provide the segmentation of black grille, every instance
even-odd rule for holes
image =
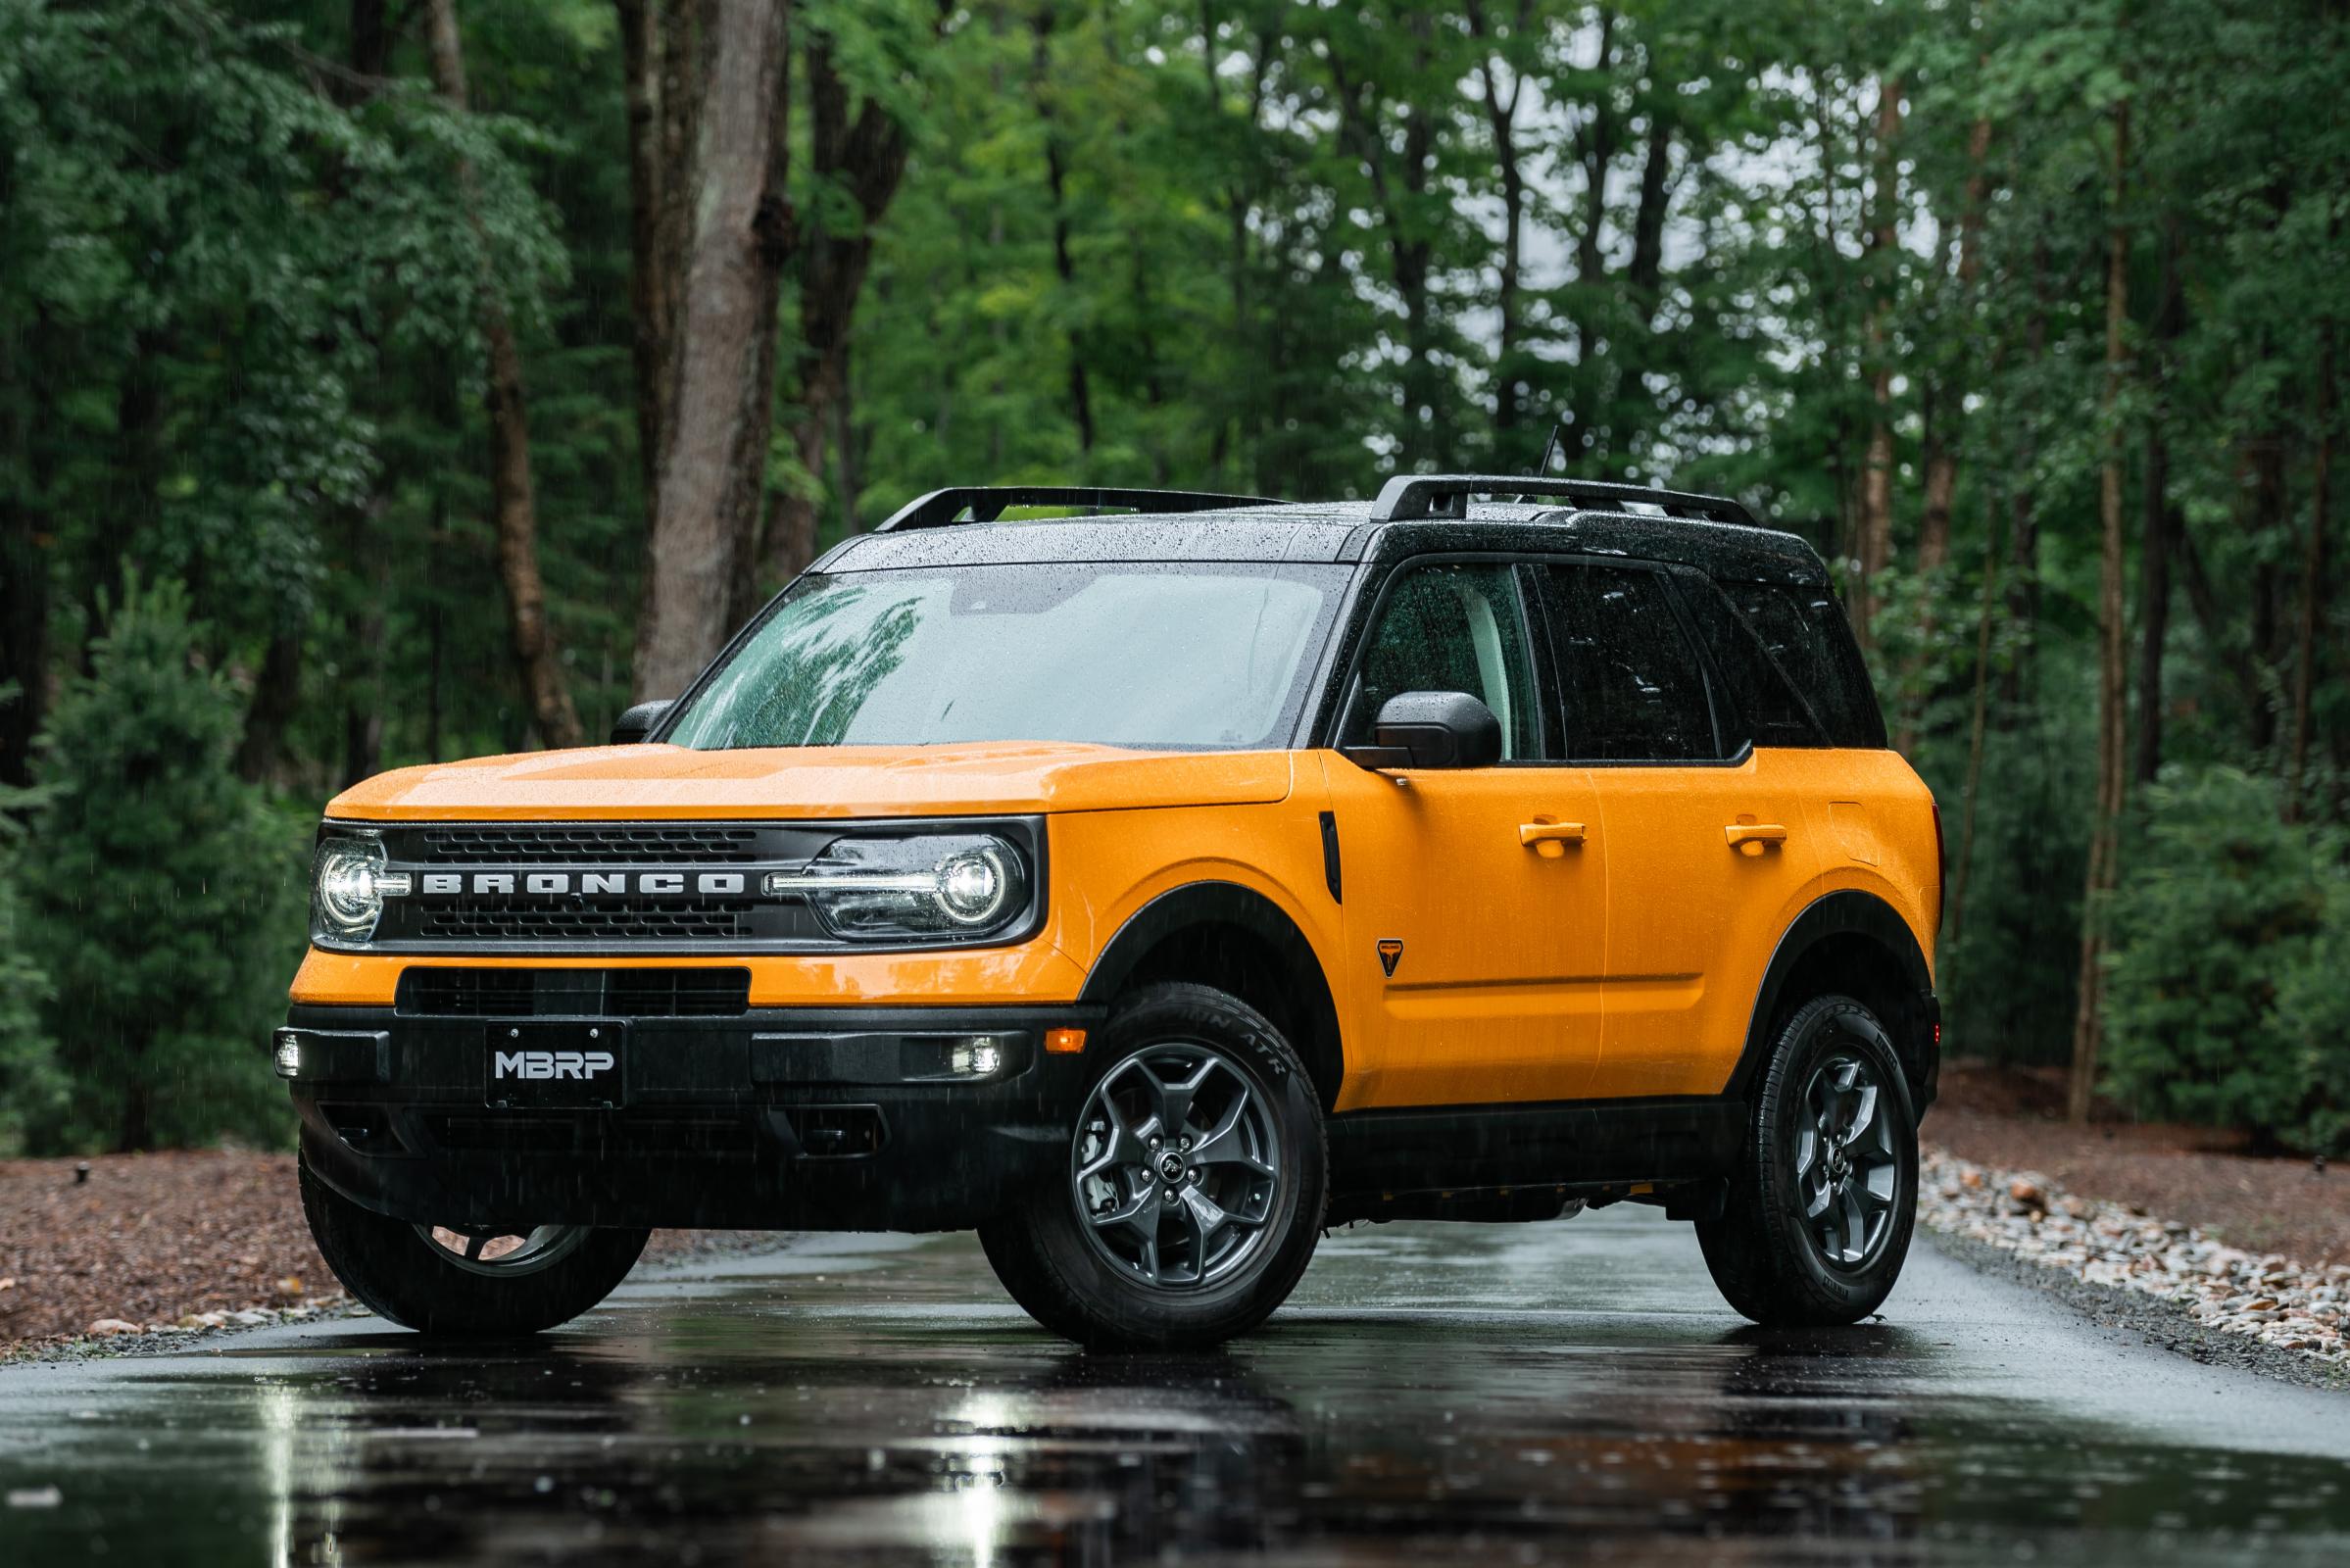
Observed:
[[[456,1113],[422,1117],[423,1131],[439,1149],[454,1152],[488,1152],[503,1154],[547,1154],[648,1157],[752,1153],[759,1136],[753,1124],[742,1116],[707,1117],[657,1117],[600,1114],[565,1116]]]
[[[483,862],[730,862],[758,860],[759,829],[751,825],[707,824],[573,823],[557,825],[500,826],[474,825],[421,828],[412,835],[415,851],[424,859]]]
[[[600,1014],[640,1017],[739,1016],[748,1008],[749,971],[741,968],[687,968],[558,969],[430,967],[411,969],[402,978],[395,1003],[400,1012],[467,1017]]]
[[[422,907],[409,935],[421,939],[571,941],[732,939],[748,935],[747,924],[757,906],[752,900],[668,900],[652,898],[605,901],[594,905],[545,906],[464,905]]]
[[[744,969],[646,969],[611,970],[607,981],[606,1007],[611,1012],[626,1016],[737,1016],[748,1009],[749,971]]]

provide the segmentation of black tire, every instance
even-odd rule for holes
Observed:
[[[1917,1119],[1907,1080],[1882,1024],[1862,1003],[1833,994],[1807,1002],[1790,1016],[1779,1035],[1752,1109],[1746,1145],[1721,1217],[1697,1222],[1698,1241],[1712,1277],[1728,1302],[1742,1315],[1766,1326],[1813,1326],[1852,1324],[1878,1310],[1897,1280],[1912,1238],[1918,1178]],[[1824,1121],[1814,1095],[1825,1084],[1831,1108]],[[1879,1171],[1890,1171],[1890,1194],[1878,1194]],[[1863,1088],[1874,1090],[1867,1113],[1857,1111]],[[1857,1133],[1846,1143],[1843,1128],[1856,1125]]]
[[[465,1339],[520,1337],[539,1333],[573,1319],[601,1302],[633,1268],[651,1233],[645,1229],[593,1229],[567,1239],[563,1250],[540,1267],[507,1276],[472,1271],[411,1224],[369,1211],[326,1186],[303,1160],[299,1173],[304,1209],[321,1256],[353,1297],[384,1319],[430,1336]]]
[[[1321,1111],[1311,1081],[1289,1044],[1261,1014],[1224,993],[1198,984],[1170,983],[1144,987],[1122,1001],[1091,1048],[1101,1067],[1071,1128],[1071,1170],[1031,1192],[978,1231],[985,1253],[1005,1290],[1042,1327],[1090,1348],[1109,1349],[1189,1349],[1212,1347],[1256,1327],[1288,1298],[1313,1254],[1324,1211],[1327,1152]],[[1152,1236],[1176,1234],[1163,1284],[1145,1280],[1141,1261],[1121,1264],[1117,1247],[1144,1233],[1140,1219],[1101,1241],[1097,1217],[1079,1210],[1080,1171],[1090,1151],[1102,1152],[1096,1169],[1111,1163],[1092,1115],[1103,1096],[1159,1061],[1206,1060],[1211,1054],[1228,1107],[1245,1087],[1258,1098],[1256,1109],[1226,1112],[1236,1123],[1246,1114],[1276,1175],[1259,1176],[1254,1158],[1244,1173],[1219,1165],[1187,1173],[1172,1192],[1209,1175],[1228,1194],[1235,1179],[1247,1185],[1252,1202],[1262,1180],[1261,1224],[1248,1226],[1249,1246],[1219,1274],[1213,1249],[1236,1247],[1222,1229],[1202,1233],[1187,1198],[1151,1221]],[[1142,1201],[1123,1175],[1096,1177]],[[1187,1247],[1196,1280],[1178,1283]],[[1150,1267],[1157,1268],[1162,1256],[1152,1240]],[[1201,1151],[1217,1140],[1199,1136]]]

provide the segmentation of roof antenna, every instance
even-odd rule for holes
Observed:
[[[1552,430],[1535,472],[1536,477],[1547,476],[1551,470],[1554,458],[1565,461],[1568,422],[1565,418],[1554,419]],[[1517,497],[1521,503],[1536,499],[1522,493]]]
[[[1554,420],[1553,428],[1536,471],[1537,476],[1546,476],[1551,470],[1553,458],[1564,459],[1566,452],[1566,439],[1568,423],[1564,418]]]

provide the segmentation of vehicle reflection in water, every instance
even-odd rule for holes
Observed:
[[[569,1555],[664,1562],[828,1559],[1104,1563],[1172,1554],[1388,1561],[2006,1562],[2028,1547],[2056,1562],[2342,1562],[2350,1529],[2342,1467],[2330,1460],[2163,1445],[2089,1425],[2034,1399],[1935,1387],[1936,1343],[1885,1324],[1811,1336],[1718,1330],[1719,1318],[1395,1301],[1353,1306],[1327,1290],[1228,1353],[1209,1357],[1093,1357],[1041,1336],[955,1266],[928,1279],[918,1263],[884,1271],[887,1291],[841,1277],[797,1286],[634,1299],[551,1344],[456,1350],[351,1324],[297,1358],[277,1349],[154,1359],[0,1421],[0,1478],[12,1489],[44,1475],[66,1494],[60,1507],[0,1513],[0,1560],[33,1563],[92,1549],[134,1560],[499,1562]]]

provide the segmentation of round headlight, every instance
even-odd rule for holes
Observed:
[[[314,913],[321,933],[330,937],[363,942],[372,935],[383,908],[383,891],[378,880],[385,857],[381,844],[373,840],[343,839],[326,841],[318,851],[314,869]]]
[[[999,853],[992,848],[962,852],[941,861],[937,868],[937,900],[943,911],[955,922],[970,927],[993,923],[1004,914],[1011,883]]]

